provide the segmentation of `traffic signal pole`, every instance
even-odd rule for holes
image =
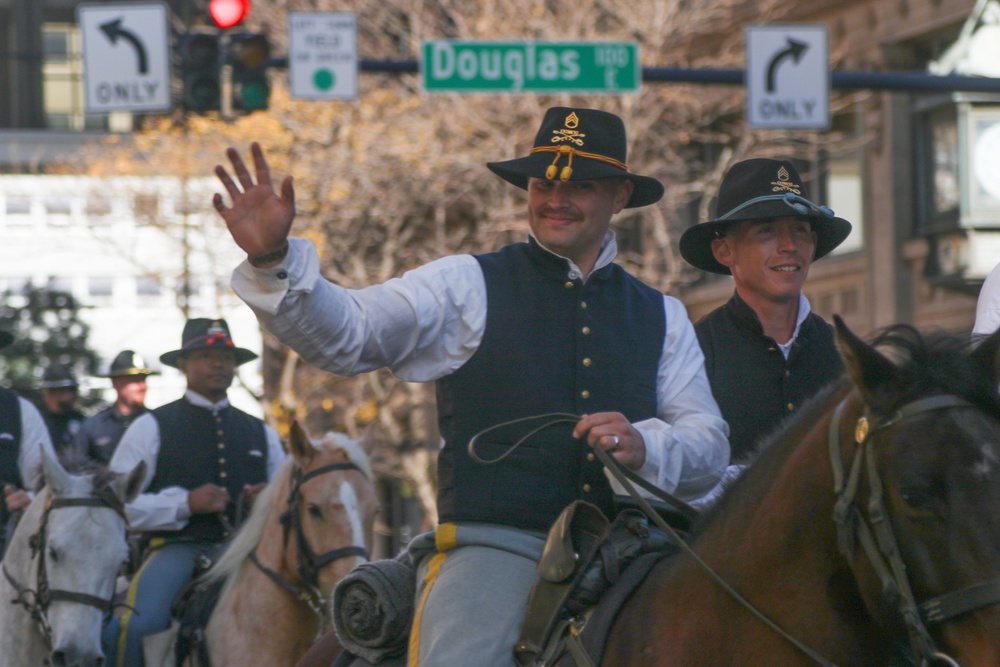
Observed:
[[[843,90],[864,89],[906,92],[979,92],[1000,93],[1000,79],[996,78],[953,75],[941,76],[914,71],[895,71],[873,72],[833,70],[831,74],[831,88]],[[719,85],[745,85],[745,69],[693,69],[654,67],[642,67],[642,79],[644,83],[685,83]],[[419,63],[415,60],[363,60],[359,60],[359,71],[375,73],[419,73]],[[269,67],[288,68],[288,58],[273,58],[268,63]]]

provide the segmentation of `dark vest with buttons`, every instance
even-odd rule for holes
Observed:
[[[585,441],[572,438],[573,423],[559,423],[536,433],[496,465],[479,465],[470,460],[467,449],[470,439],[485,428],[513,419],[556,412],[580,415],[605,411],[622,412],[632,423],[656,416],[656,380],[666,330],[663,296],[613,263],[593,272],[585,283],[578,277],[570,277],[567,261],[553,255],[531,240],[477,258],[484,274],[488,306],[483,340],[475,353],[458,371],[436,382],[439,425],[445,444],[439,456],[438,505],[440,520],[490,522],[546,532],[563,508],[576,498],[587,500],[611,514],[613,494],[601,465],[591,453]],[[489,460],[501,455],[522,436],[546,421],[539,421],[496,430],[477,440],[477,456]]]
[[[11,390],[0,388],[0,492],[4,484],[8,484],[16,488],[25,488],[20,473],[18,462],[22,437],[21,418],[21,409],[17,394]],[[0,501],[0,532],[6,527],[8,516],[6,503]],[[0,556],[2,556],[2,547],[0,547]],[[0,535],[0,543],[2,543],[2,535]]]
[[[231,406],[221,409],[215,416],[210,409],[195,406],[183,398],[151,411],[159,424],[160,442],[155,473],[147,492],[155,493],[165,488],[177,486],[190,490],[209,483],[225,487],[233,501],[239,498],[245,484],[255,484],[267,481],[267,467],[268,449],[265,429],[262,421]],[[191,516],[184,529],[162,534],[219,542],[227,536],[221,521],[215,514],[199,514]],[[226,510],[230,523],[235,522],[235,502]]]
[[[836,349],[831,325],[814,313],[810,313],[802,323],[786,360],[774,340],[764,335],[763,328],[754,310],[735,293],[730,301],[709,314],[694,327],[704,354],[708,379],[722,415],[730,427],[731,460],[735,463],[744,462],[757,450],[761,440],[777,429],[783,420],[832,381],[840,377],[844,370],[842,359]]]

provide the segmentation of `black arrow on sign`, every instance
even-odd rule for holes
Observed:
[[[775,54],[769,63],[767,71],[766,90],[769,93],[773,93],[775,89],[775,77],[778,66],[785,59],[791,57],[795,63],[799,62],[803,54],[808,48],[808,44],[794,40],[788,36],[787,41],[787,47],[783,50]]]
[[[140,74],[148,74],[148,69],[147,54],[144,45],[135,34],[121,27],[122,19],[116,19],[100,25],[100,29],[105,33],[113,45],[117,43],[119,37],[127,40],[132,43],[137,53],[138,59],[138,69]]]

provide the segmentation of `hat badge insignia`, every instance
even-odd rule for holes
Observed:
[[[777,181],[771,183],[773,192],[791,192],[798,195],[801,195],[801,186],[798,185],[790,181],[790,174],[784,166],[781,166],[776,174],[777,178]]]
[[[552,143],[570,142],[578,146],[583,146],[584,142],[585,134],[576,130],[579,124],[579,119],[576,113],[572,112],[564,119],[565,129],[558,129],[553,131]]]

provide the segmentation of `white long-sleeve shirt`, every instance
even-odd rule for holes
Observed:
[[[986,335],[994,333],[1000,326],[1000,264],[997,264],[990,272],[985,280],[980,292],[977,303],[976,316],[973,333]]]
[[[167,487],[156,493],[144,493],[155,475],[161,440],[158,422],[152,413],[146,413],[135,420],[124,434],[109,463],[111,469],[118,472],[129,472],[141,461],[146,461],[147,471],[141,486],[141,492],[134,501],[126,506],[126,512],[132,531],[162,531],[179,530],[185,527],[191,515],[188,499],[189,490],[181,487]],[[277,433],[265,423],[265,428],[268,450],[268,480],[272,479],[283,461],[285,454]],[[183,397],[193,405],[211,410],[215,413],[230,405],[227,398],[215,403],[188,389]]]
[[[262,326],[300,354],[308,363],[344,377],[386,367],[403,381],[433,381],[458,370],[478,350],[486,325],[487,291],[480,265],[470,254],[444,257],[387,282],[361,289],[344,289],[321,277],[318,256],[312,242],[292,237],[287,257],[276,267],[258,270],[245,261],[233,273],[232,288],[252,308]],[[710,491],[721,478],[729,459],[728,428],[712,395],[704,367],[704,357],[682,303],[665,295],[666,333],[657,375],[657,417],[633,424],[645,441],[646,459],[639,475],[683,499],[694,499]],[[610,264],[617,252],[614,235],[609,231],[595,269]],[[580,269],[567,260],[567,279],[580,278]]]

